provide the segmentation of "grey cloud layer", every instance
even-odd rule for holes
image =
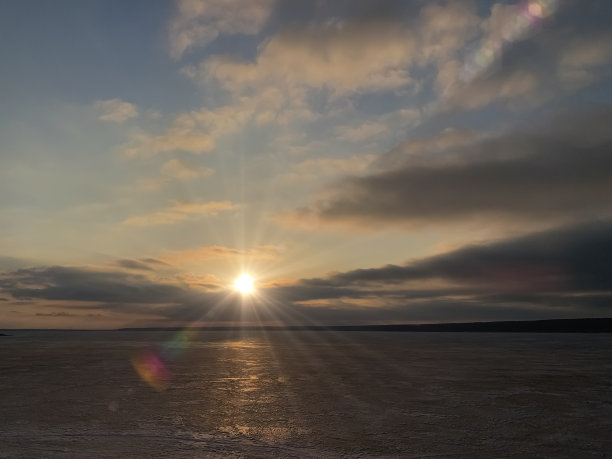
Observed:
[[[442,279],[492,291],[509,290],[547,292],[567,292],[612,291],[612,221],[601,221],[537,233],[518,238],[485,245],[468,246],[452,252],[419,260],[403,266],[389,265],[380,268],[355,270],[337,274],[324,279],[303,280],[304,285],[330,288],[337,287],[396,284],[408,281],[431,279]]]
[[[540,317],[605,315],[612,304],[612,221],[599,221],[476,246],[469,246],[444,254],[417,260],[402,266],[393,265],[345,272],[318,279],[305,279],[296,284],[262,289],[262,305],[244,308],[238,294],[223,292],[207,292],[182,285],[151,280],[142,275],[62,267],[23,269],[3,274],[0,278],[0,289],[17,300],[62,300],[72,307],[156,316],[178,321],[205,320],[220,321],[241,320],[279,321],[287,323],[353,323],[425,320],[481,320],[535,318]],[[438,281],[443,286],[423,288],[421,281]],[[364,301],[377,304],[362,305]]]
[[[409,148],[403,159],[401,147],[388,154],[393,160],[395,168],[356,178],[350,178],[328,191],[326,197],[316,202],[311,210],[324,220],[350,219],[425,220],[455,219],[479,214],[520,216],[524,217],[585,216],[608,212],[612,193],[612,132],[609,128],[612,123],[612,107],[555,119],[548,127],[544,125],[530,130],[509,131],[492,138],[479,138],[468,146],[444,147],[420,157]],[[384,155],[378,164],[386,164]],[[456,141],[465,142],[465,136]]]
[[[164,303],[189,300],[196,294],[186,287],[155,282],[148,279],[143,276],[119,271],[98,271],[72,267],[53,266],[42,268],[30,268],[18,270],[0,278],[0,287],[7,291],[16,299],[37,299],[113,303]]]
[[[403,266],[391,265],[370,269],[361,269],[340,273],[324,278],[303,280],[295,292],[311,298],[387,298],[391,304],[383,309],[381,316],[400,317],[409,320],[477,320],[530,318],[537,317],[607,315],[612,304],[612,221],[607,220],[552,230],[485,245],[469,246],[444,254],[418,260]],[[416,287],[411,290],[410,285],[422,285],[422,281],[438,281],[447,287],[424,289]]]

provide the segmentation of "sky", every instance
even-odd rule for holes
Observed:
[[[98,328],[254,324],[329,325],[521,320],[612,316],[612,6],[608,0],[463,1],[296,0],[61,1],[7,0],[0,7],[0,233],[0,328]],[[234,280],[245,273],[253,277],[255,288],[250,295],[235,290]]]

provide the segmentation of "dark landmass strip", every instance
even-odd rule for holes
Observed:
[[[612,318],[586,318],[584,319],[557,319],[526,321],[471,322],[459,323],[405,324],[370,325],[341,325],[317,326],[313,325],[305,326],[224,326],[174,327],[137,327],[113,329],[2,329],[8,331],[43,331],[48,332],[55,331],[78,332],[113,331],[179,331],[188,329],[202,331],[333,331],[408,332],[486,332],[549,333],[612,333]],[[13,336],[8,334],[0,333],[0,336]]]
[[[254,331],[258,330],[275,331],[289,330],[294,331],[385,331],[408,332],[525,332],[548,333],[612,333],[612,318],[589,318],[585,319],[562,319],[526,321],[481,322],[459,323],[413,324],[365,325],[325,326],[267,326],[221,327],[217,326],[192,328],[203,331],[230,331],[237,330]],[[178,331],[186,328],[168,327],[166,328],[122,328],[121,331]]]

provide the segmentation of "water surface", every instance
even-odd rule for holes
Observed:
[[[0,339],[0,457],[135,457],[160,456],[187,457],[328,457],[349,456],[432,457],[607,457],[612,447],[612,336],[607,334],[421,333],[365,332],[204,332],[180,341],[173,332],[40,332],[16,332]],[[155,388],[142,379],[131,362],[145,351],[160,356],[168,370],[168,383]]]

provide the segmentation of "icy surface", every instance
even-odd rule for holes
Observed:
[[[297,332],[203,333],[189,339],[181,356],[167,362],[171,378],[166,390],[156,391],[140,378],[130,362],[134,355],[147,349],[156,352],[174,339],[172,332],[14,332],[13,336],[0,338],[0,457],[436,457],[612,457],[612,335],[548,334],[328,332]]]

